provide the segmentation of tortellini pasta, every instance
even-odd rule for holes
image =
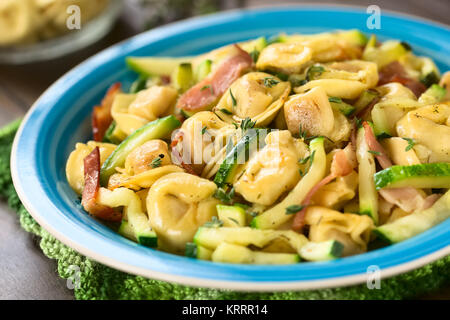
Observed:
[[[153,86],[136,94],[117,94],[114,100],[112,107],[111,114],[117,125],[120,129],[128,135],[130,134],[150,121],[154,120],[161,116],[170,112],[174,105],[177,95],[177,91],[173,88],[166,86]]]
[[[220,202],[212,197],[217,188],[213,182],[187,173],[171,173],[161,178],[154,183],[149,191],[147,199],[147,208],[151,226],[155,230],[158,235],[159,245],[165,250],[178,253],[183,252],[186,242],[192,241],[194,235],[198,228],[216,215],[216,205]]]
[[[256,66],[259,69],[265,70],[264,69],[290,73],[299,73],[312,58],[312,50],[308,47],[295,43],[275,43],[268,46],[261,51]]]
[[[244,171],[238,178],[234,185],[236,192],[242,195],[248,201],[254,203],[268,206],[272,204],[284,193],[292,189],[297,183],[300,178],[298,159],[302,158],[307,152],[306,146],[300,141],[295,142],[288,130],[270,132],[266,137],[266,145],[252,157],[246,165]],[[266,192],[267,186],[270,186],[270,192]]]
[[[239,122],[248,117],[255,121],[257,126],[264,126],[269,124],[276,116],[279,111],[282,107],[290,92],[291,86],[289,82],[283,82],[278,78],[270,74],[262,72],[252,72],[243,76],[234,82],[228,91],[224,94],[214,110],[224,121],[230,122]]]
[[[125,187],[137,190],[141,188],[149,188],[156,180],[165,175],[174,172],[180,172],[184,171],[180,167],[173,165],[169,153],[167,143],[158,139],[147,141],[147,142],[131,151],[126,158],[124,168],[116,168],[120,172],[112,175],[109,180],[108,184],[108,188],[113,189],[119,187]]]
[[[358,46],[351,43],[346,39],[343,32],[337,32],[335,33],[324,33],[312,35],[291,35],[283,37],[284,42],[300,44],[310,49],[312,54],[312,60],[319,62],[337,61],[355,59],[361,57],[362,51]]]
[[[324,89],[320,87],[316,87],[303,94],[292,95],[284,106],[284,113],[288,129],[293,134],[297,134],[301,129],[311,135],[326,136],[334,142],[345,140],[349,137],[351,128],[349,122],[343,114],[337,110],[333,110],[328,99],[328,97]]]
[[[66,176],[70,186],[76,193],[81,194],[83,190],[84,186],[84,158],[92,152],[95,147],[99,147],[100,157],[100,163],[102,164],[116,148],[116,145],[108,143],[102,143],[93,141],[89,141],[87,144],[79,143],[76,144],[75,149],[71,153],[67,161],[66,166]]]
[[[409,112],[397,122],[396,128],[399,136],[405,138],[409,138],[426,147],[431,151],[428,162],[450,162],[450,106],[447,104],[436,104],[419,108]]]
[[[306,223],[310,226],[309,237],[310,240],[316,242],[330,240],[336,240],[344,244],[344,256],[352,255],[361,253],[367,251],[367,243],[369,242],[371,232],[374,227],[373,221],[369,216],[349,213],[343,213],[323,207],[316,206],[312,206],[307,209],[306,216]]]
[[[355,99],[365,90],[369,88],[375,87],[378,81],[378,70],[376,64],[372,62],[357,60],[351,60],[353,61],[336,62],[315,66],[316,67],[324,71],[316,72],[313,79],[312,79],[305,84],[295,88],[294,91],[298,93],[303,93],[315,87],[322,87],[329,96],[338,97],[346,99]]]

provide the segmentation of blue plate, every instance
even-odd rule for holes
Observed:
[[[275,266],[238,265],[214,263],[177,256],[144,247],[127,240],[87,215],[80,207],[75,194],[68,185],[65,175],[65,164],[69,154],[77,141],[87,141],[90,137],[90,115],[93,106],[99,102],[110,84],[120,80],[126,87],[137,77],[125,67],[125,57],[152,55],[178,56],[199,54],[229,43],[257,37],[262,35],[269,36],[282,32],[291,33],[313,33],[339,29],[357,28],[367,33],[374,32],[382,38],[396,38],[410,43],[416,53],[431,56],[442,71],[450,70],[450,29],[446,26],[392,13],[383,13],[381,19],[381,30],[368,30],[366,26],[367,13],[360,9],[345,7],[287,7],[234,11],[182,21],[144,33],[112,47],[92,57],[65,75],[46,91],[28,113],[15,140],[12,157],[12,172],[15,186],[24,205],[38,222],[59,240],[83,254],[109,266],[128,272],[152,278],[198,286],[244,290],[277,290],[318,288],[348,285],[367,281],[368,270],[378,267],[383,278],[419,267],[450,253],[450,219],[416,237],[398,244],[364,254],[328,262]]]

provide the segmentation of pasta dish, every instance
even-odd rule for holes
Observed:
[[[127,57],[127,65],[138,74],[135,83],[113,83],[92,114],[92,141],[77,143],[67,161],[66,172],[68,183],[80,197],[84,210],[94,217],[105,221],[121,235],[142,245],[172,253],[215,262],[257,264],[290,264],[302,261],[321,261],[358,254],[413,237],[450,217],[450,72],[441,74],[431,58],[414,54],[410,44],[395,40],[381,42],[373,35],[369,37],[357,30],[344,30],[311,35],[283,34],[228,45],[197,56],[181,57]]]

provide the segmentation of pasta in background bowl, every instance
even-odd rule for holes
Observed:
[[[119,14],[122,4],[120,0],[97,0],[93,1],[81,0],[7,0],[0,2],[0,62],[16,64],[51,59],[71,52],[86,46],[98,40],[110,30]],[[74,23],[81,24],[70,30],[68,25],[72,25]],[[79,19],[70,17],[79,14]],[[72,9],[76,7],[79,11]]]
[[[251,11],[247,14],[230,13],[191,20],[147,33],[89,60],[57,85],[71,87],[61,95],[45,95],[30,113],[15,142],[12,164],[15,185],[26,206],[39,222],[60,239],[83,253],[114,267],[155,278],[195,285],[249,290],[280,290],[343,285],[365,281],[365,273],[370,264],[379,266],[384,276],[411,269],[448,253],[448,220],[408,240],[391,237],[395,245],[364,253],[373,227],[386,217],[376,216],[371,196],[355,210],[351,203],[356,194],[366,195],[368,187],[357,173],[338,171],[332,160],[347,158],[352,151],[343,141],[355,141],[357,152],[355,158],[360,174],[374,174],[374,156],[383,168],[383,155],[364,135],[387,135],[393,124],[385,121],[370,123],[364,117],[353,139],[348,105],[356,107],[361,94],[373,86],[373,64],[389,64],[364,49],[370,63],[357,62],[358,52],[349,47],[350,62],[344,64],[315,52],[316,63],[306,65],[306,77],[298,67],[274,63],[263,49],[291,43],[289,38],[264,46],[259,52],[263,65],[254,75],[242,68],[236,82],[221,89],[206,81],[221,70],[220,63],[215,65],[214,58],[230,59],[242,66],[254,64],[247,57],[259,41],[246,48],[249,40],[263,35],[269,38],[284,31],[289,35],[303,33],[295,21],[300,17],[308,26],[304,31],[350,30],[356,22],[364,22],[364,14],[350,10],[300,10],[267,9]],[[176,103],[188,118],[182,125],[184,140],[195,128],[194,118],[210,124],[199,128],[203,135],[216,130],[215,141],[219,141],[230,132],[239,132],[231,144],[236,146],[248,134],[244,141],[258,140],[261,131],[251,129],[271,126],[282,130],[269,132],[264,138],[265,146],[249,159],[244,171],[233,165],[227,168],[202,162],[190,166],[182,161],[173,162],[176,137],[169,134],[180,125],[171,103],[163,108],[157,101],[173,101],[174,91],[188,92],[197,86],[198,91],[208,96],[221,90],[220,97],[211,98],[215,113],[194,105],[191,100],[181,95]],[[128,240],[84,213],[68,183],[63,169],[75,143],[92,140],[90,117],[92,106],[99,103],[110,85],[119,81],[122,85],[119,93],[118,85],[112,87],[98,109],[97,116],[109,103],[119,130],[101,124],[100,116],[94,120],[94,136],[99,140],[105,131],[111,138],[107,145],[101,142],[78,145],[68,177],[73,188],[83,193],[82,205],[98,217],[114,221],[124,220],[119,231],[137,240],[140,244]],[[450,66],[444,54],[448,48],[441,36],[447,29],[389,15],[384,17],[386,25],[412,24],[435,34],[433,41],[425,41],[410,34],[399,37],[389,28],[377,35],[404,40],[422,57],[424,47],[442,71]],[[258,197],[245,177],[261,163],[269,165],[275,140],[279,143],[284,156],[286,174],[267,184],[281,189],[270,196]],[[409,121],[408,112],[414,108],[427,117],[434,112],[425,108],[434,94],[412,98],[414,90],[390,85],[377,90],[379,98],[371,112],[392,103],[411,101],[397,120]],[[156,60],[157,70],[170,70],[172,85],[167,86],[167,77],[135,82],[136,74],[126,69],[124,62],[126,56],[146,56],[150,51],[153,56],[185,56],[174,60]],[[305,104],[305,100],[317,105],[337,104],[337,110],[319,109],[321,122],[302,122],[303,131],[297,129],[303,117],[291,117],[291,109]],[[193,86],[184,84],[185,70],[203,70],[209,63],[205,60],[212,60],[211,74]],[[338,202],[332,197],[310,195],[311,187],[325,178],[324,185],[331,190],[345,190]],[[188,214],[177,217],[176,212],[193,212],[197,220],[194,228],[179,233],[179,228]],[[216,53],[204,55],[196,62],[194,57],[230,43],[238,43],[225,51],[233,53],[231,58]],[[297,263],[299,254],[306,261],[325,260],[339,251],[355,256],[325,262]],[[402,142],[383,145],[381,150],[406,150],[411,141],[399,138]],[[401,180],[381,178],[374,181],[379,189]],[[228,154],[217,148],[211,155],[220,165]],[[447,215],[445,195],[432,206]],[[155,60],[139,60],[142,74],[154,65]],[[191,259],[148,248],[157,245],[164,250],[198,257]],[[296,215],[302,222],[293,229],[282,225]],[[408,45],[397,42],[386,47],[409,53]],[[403,77],[419,81],[423,75],[420,68]],[[224,188],[230,177],[236,177],[234,194]],[[429,160],[428,145],[424,152],[416,151],[417,161]],[[227,32],[239,25],[247,31],[231,35]],[[444,193],[443,186],[433,184],[431,193]],[[81,161],[88,170],[84,172],[88,182],[83,187]],[[372,40],[365,47],[385,51]],[[242,101],[257,101],[255,108],[248,109]],[[262,95],[242,88],[254,88],[261,84]],[[258,262],[264,265],[231,264],[222,262]],[[328,118],[340,124],[337,131],[326,122]],[[318,16],[334,23],[318,25]],[[306,222],[310,232],[297,233]],[[305,221],[299,214],[306,206],[308,212]],[[173,221],[161,224],[157,221],[171,216]],[[335,90],[345,80],[346,91]],[[291,50],[308,50],[305,43]],[[36,201],[36,185],[43,196]],[[35,112],[50,105],[52,111]],[[308,195],[310,203],[298,200]],[[402,221],[401,212],[397,210],[397,221]],[[273,262],[290,265],[265,265]],[[285,96],[286,87],[294,89]],[[158,94],[164,95],[165,99],[155,99]],[[136,60],[127,61],[136,68]],[[356,192],[355,185],[365,186]],[[302,41],[315,40],[312,35]],[[337,85],[327,86],[331,79]],[[138,159],[146,159],[146,167]],[[28,159],[23,152],[32,152]],[[270,249],[265,246],[276,240]],[[40,136],[36,142],[30,136]],[[212,263],[201,258],[219,261]],[[32,184],[34,192],[27,191]],[[185,245],[194,239],[194,245]],[[232,223],[243,225],[237,228]]]

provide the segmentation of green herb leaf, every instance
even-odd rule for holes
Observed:
[[[233,113],[228,110],[223,108],[219,110],[221,111],[221,112],[226,114],[229,115],[233,115],[231,114]]]
[[[202,135],[206,133],[207,129],[207,128],[208,127],[204,126],[201,131],[201,133]]]
[[[299,136],[300,138],[305,139],[307,135],[306,130],[305,132],[302,128],[302,126],[300,123],[299,128]]]
[[[408,143],[407,147],[405,149],[406,152],[410,150],[414,147],[415,143],[415,141],[413,139],[409,138],[401,138],[407,141]]]
[[[162,158],[164,158],[164,154],[160,154],[160,155],[152,160],[150,164],[151,167],[154,168],[160,167],[161,165]]]
[[[380,152],[371,150],[368,150],[368,152],[377,156],[380,156],[382,154]]]
[[[306,207],[303,205],[293,205],[286,207],[285,212],[287,214],[294,214],[304,209]]]
[[[229,217],[227,218],[232,221],[237,225],[239,225],[239,223],[236,219]]]
[[[218,216],[213,216],[211,221],[206,222],[204,225],[204,227],[213,228],[218,228],[223,226],[223,221],[220,220],[216,217]]]
[[[263,80],[264,87],[265,86],[269,88],[272,88],[273,86],[278,84],[279,83],[281,82],[275,79],[276,78],[269,77],[265,77]]]
[[[251,118],[247,117],[239,124],[243,132],[254,127],[256,123],[256,121],[251,121]]]
[[[214,197],[226,204],[231,204],[234,197],[235,193],[234,187],[232,187],[229,192],[227,192],[223,189],[222,188],[218,188],[214,194]]]
[[[237,104],[236,98],[234,96],[231,90],[231,87],[229,90],[232,101],[232,105],[234,108]]]
[[[211,94],[215,94],[214,93],[213,89],[211,85],[206,85],[202,87],[201,90],[202,91],[208,89],[210,89],[211,93]]]
[[[313,79],[317,76],[320,76],[325,70],[326,69],[322,66],[318,65],[314,65],[308,68],[306,75],[306,80],[308,81],[315,80]]]

